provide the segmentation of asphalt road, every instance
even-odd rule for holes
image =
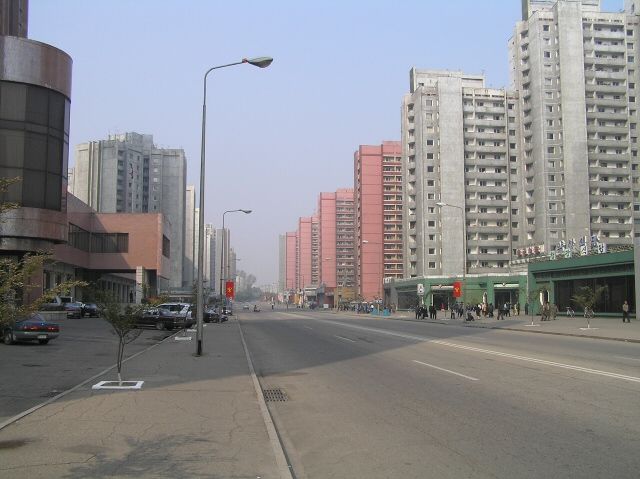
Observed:
[[[116,363],[117,339],[107,322],[98,318],[83,318],[57,321],[61,327],[61,335],[44,346],[37,343],[20,343],[8,346],[0,343],[0,422],[45,401],[50,398],[82,382]],[[139,338],[125,347],[125,357],[132,355],[154,344],[168,336],[168,332],[145,329]],[[122,368],[126,379],[126,363]]]
[[[306,478],[638,478],[640,464],[640,345],[620,342],[354,317],[289,309],[283,311],[242,314],[241,325],[263,389],[280,389],[287,398],[286,402],[267,402],[297,478]]]

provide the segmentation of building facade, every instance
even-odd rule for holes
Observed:
[[[72,59],[64,52],[52,46],[25,38],[28,31],[28,2],[24,0],[3,0],[0,5],[0,177],[8,179],[21,178],[9,187],[7,192],[0,195],[0,201],[16,203],[22,207],[4,213],[0,229],[0,254],[20,256],[28,251],[49,250],[53,245],[67,242],[68,231],[66,218],[67,202],[67,172],[69,145],[69,123],[72,73]]]
[[[544,245],[547,251],[557,243],[596,235],[610,246],[633,245],[634,224],[640,220],[640,200],[638,196],[638,103],[640,99],[639,42],[638,15],[632,12],[638,2],[625,2],[626,11],[618,13],[600,12],[600,1],[594,0],[541,2],[517,24],[509,44],[511,67],[512,87],[520,92],[523,163],[524,167],[523,190],[519,207],[524,211],[524,234],[529,244]]]
[[[170,287],[180,289],[183,285],[183,266],[185,254],[186,210],[186,158],[183,149],[169,149],[159,148],[154,145],[152,136],[135,133],[109,135],[108,139],[79,144],[76,148],[75,163],[73,170],[73,184],[69,186],[72,193],[98,212],[159,212],[165,215],[172,227],[171,250],[172,273]]]
[[[195,238],[196,230],[195,224],[197,220],[195,213],[195,186],[190,185],[186,187],[185,202],[185,223],[184,246],[183,277],[183,288],[188,288],[193,286],[196,277],[195,274],[196,269],[195,264],[197,261],[197,249],[195,249]]]
[[[517,115],[518,107],[517,95],[503,90],[486,88],[482,76],[466,75],[460,72],[419,70],[411,69],[411,93],[404,97],[402,113],[403,179],[403,198],[404,264],[406,277],[457,276],[508,272],[514,246],[520,241],[520,212],[511,205],[518,197],[518,185],[520,181]]]
[[[367,302],[381,297],[384,278],[402,279],[403,275],[402,228],[402,150],[400,142],[385,141],[380,145],[361,145],[354,155],[354,197],[355,219],[355,283],[356,295]]]

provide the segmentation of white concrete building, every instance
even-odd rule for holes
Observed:
[[[183,149],[160,149],[154,145],[152,135],[144,135],[130,132],[116,135],[109,135],[108,139],[88,142],[77,145],[75,153],[75,166],[71,175],[73,183],[69,187],[75,196],[99,212],[162,212],[171,225],[170,251],[171,259],[171,270],[170,287],[179,288],[183,286],[183,263],[185,255],[185,229],[186,156]]]
[[[609,246],[633,244],[634,222],[640,221],[640,202],[638,195],[638,104],[640,100],[639,39],[637,8],[638,0],[625,2],[626,11],[616,13],[600,12],[600,0],[562,1],[555,2],[527,2],[535,5],[517,25],[509,43],[512,87],[520,92],[523,163],[524,167],[523,192],[519,208],[524,211],[526,241],[532,245],[544,245],[549,248],[561,241],[577,240],[588,235],[596,235]]]
[[[404,265],[406,277],[461,275],[465,273],[507,273],[514,243],[519,240],[518,212],[511,209],[512,194],[517,196],[518,161],[517,96],[504,90],[486,88],[483,77],[459,72],[411,69],[410,93],[404,97],[402,111],[403,179],[403,197]]]

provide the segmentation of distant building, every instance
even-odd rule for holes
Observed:
[[[195,280],[195,276],[197,257],[197,251],[195,248],[195,240],[196,228],[195,224],[198,220],[195,214],[195,187],[191,185],[186,187],[185,204],[185,225],[184,248],[183,277],[183,287],[188,288],[192,287]]]
[[[402,148],[400,142],[386,141],[379,145],[361,145],[354,155],[355,244],[356,271],[355,276],[356,294],[365,300],[369,301],[382,297],[384,278],[402,279],[403,274],[402,231]]]
[[[183,284],[183,264],[185,256],[185,241],[186,223],[185,219],[186,187],[186,158],[183,149],[169,149],[159,148],[154,145],[152,136],[135,133],[109,135],[108,139],[88,142],[77,145],[76,149],[75,164],[72,175],[73,183],[70,188],[74,195],[99,212],[159,212],[164,214],[172,227],[171,250],[171,273],[170,288],[181,288]]]

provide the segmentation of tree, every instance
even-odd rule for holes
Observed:
[[[54,258],[51,253],[41,251],[24,254],[21,258],[11,257],[0,257],[0,326],[10,323],[20,318],[28,316],[41,308],[43,304],[51,302],[56,296],[67,293],[74,287],[87,285],[82,281],[66,281],[44,292],[40,297],[25,304],[24,299],[31,291],[42,287],[40,281],[37,279],[45,264],[53,262]],[[21,178],[0,178],[0,198],[6,193],[11,185],[21,181]],[[3,214],[20,206],[16,203],[0,202],[0,223]]]
[[[542,286],[538,288],[530,291],[529,291],[527,296],[529,315],[530,313],[532,323],[533,325],[533,319],[537,308],[534,308],[534,305],[538,303],[539,301],[540,294],[548,291],[546,286]]]
[[[580,306],[584,312],[587,308],[593,311],[596,303],[604,293],[608,289],[607,286],[598,286],[594,288],[587,286],[583,286],[578,288],[576,292],[571,298],[571,301]]]
[[[114,295],[107,292],[100,291],[96,293],[96,301],[100,309],[100,314],[111,326],[118,339],[117,360],[117,372],[119,384],[122,385],[122,366],[125,346],[139,337],[142,332],[137,326],[136,316],[142,313],[142,308],[139,306],[133,307],[128,304],[123,308]]]

